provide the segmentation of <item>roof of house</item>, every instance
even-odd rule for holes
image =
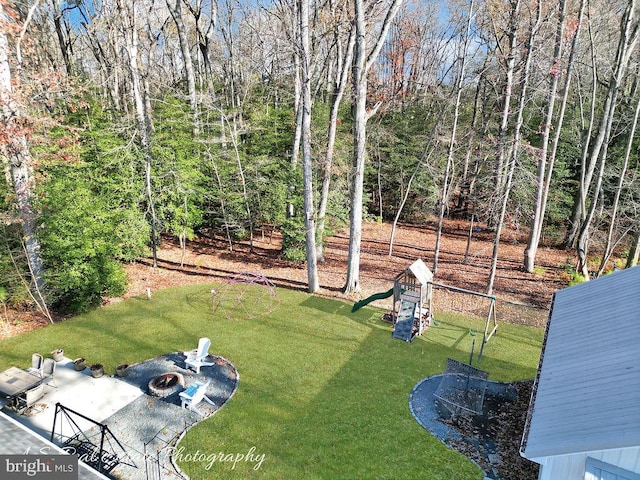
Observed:
[[[10,417],[3,412],[0,412],[0,454],[7,455],[16,455],[69,454],[61,448],[35,433]],[[80,462],[79,461],[78,480],[109,480],[109,478]]]
[[[556,292],[550,314],[535,387],[521,449],[524,456],[531,459],[557,455],[640,446],[640,266],[615,272],[607,276]]]

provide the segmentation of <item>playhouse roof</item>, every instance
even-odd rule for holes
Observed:
[[[430,270],[424,263],[420,258],[411,265],[403,273],[409,271],[413,274],[420,284],[425,285],[428,283],[433,281],[433,274]]]
[[[530,459],[566,454],[640,446],[640,363],[637,358],[640,341],[640,266],[613,273],[607,276],[556,292],[547,326],[547,331],[538,371],[537,387],[532,398],[522,447],[523,455]]]

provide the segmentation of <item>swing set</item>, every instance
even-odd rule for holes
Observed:
[[[478,360],[482,358],[483,351],[485,345],[495,333],[498,327],[495,308],[496,300],[495,296],[458,287],[434,282],[429,283],[434,292],[430,299],[429,311],[450,312],[466,317],[475,317],[480,319],[484,319],[484,328]],[[474,329],[470,325],[469,330],[469,336],[476,336]],[[434,318],[434,325],[438,324]],[[473,357],[473,350],[471,354]]]
[[[484,347],[497,330],[497,323],[495,307],[496,297],[492,295],[440,283],[434,282],[432,273],[422,260],[419,259],[394,278],[394,288],[386,292],[375,294],[368,298],[355,304],[352,312],[373,300],[393,296],[393,305],[391,313],[394,326],[392,337],[410,342],[417,335],[421,335],[425,329],[432,325],[438,325],[433,312],[449,312],[458,314],[465,317],[473,317],[484,320],[484,330],[478,360],[481,359]],[[470,336],[475,337],[474,329],[470,325],[469,330]],[[475,347],[474,339],[471,355],[472,361]]]

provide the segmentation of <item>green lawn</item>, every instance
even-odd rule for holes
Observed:
[[[250,320],[230,320],[212,315],[210,284],[171,289],[155,293],[151,300],[138,297],[1,342],[0,369],[15,365],[27,367],[32,351],[47,352],[61,346],[69,358],[84,356],[89,363],[103,363],[111,374],[118,363],[134,363],[165,353],[195,348],[199,337],[208,336],[212,341],[210,352],[228,358],[240,372],[238,392],[217,414],[193,427],[179,445],[183,469],[194,479],[224,478],[309,479],[389,479],[470,480],[483,478],[476,465],[441,444],[413,420],[407,400],[414,385],[424,377],[443,372],[447,356],[468,362],[473,337],[478,352],[481,335],[469,336],[469,329],[482,330],[482,321],[471,324],[469,319],[440,315],[438,324],[409,344],[391,337],[389,325],[380,322],[381,310],[365,307],[351,315],[351,304],[279,289],[280,303],[270,314]],[[543,330],[501,323],[497,332],[485,348],[480,367],[490,373],[490,379],[508,381],[534,377],[543,335]],[[253,454],[253,461],[218,462],[219,455]],[[184,461],[188,455],[200,453],[200,461]]]

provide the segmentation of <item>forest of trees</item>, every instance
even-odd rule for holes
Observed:
[[[307,263],[309,292],[319,289],[317,263],[323,259],[323,241],[335,228],[348,226],[350,238],[344,292],[358,291],[362,221],[438,223],[432,270],[437,271],[443,220],[453,215],[483,225],[495,234],[492,267],[487,273],[487,292],[491,294],[503,228],[519,229],[527,240],[521,267],[533,274],[540,243],[574,249],[576,276],[586,279],[607,272],[614,251],[634,266],[640,250],[640,189],[637,130],[640,102],[639,0],[254,0],[0,0],[0,151],[6,182],[0,182],[0,304],[78,311],[99,303],[103,295],[120,295],[127,285],[122,263],[146,256],[155,257],[163,235],[176,236],[182,244],[200,234],[225,237],[231,251],[238,240],[252,242],[258,228],[281,230],[283,258]]]

